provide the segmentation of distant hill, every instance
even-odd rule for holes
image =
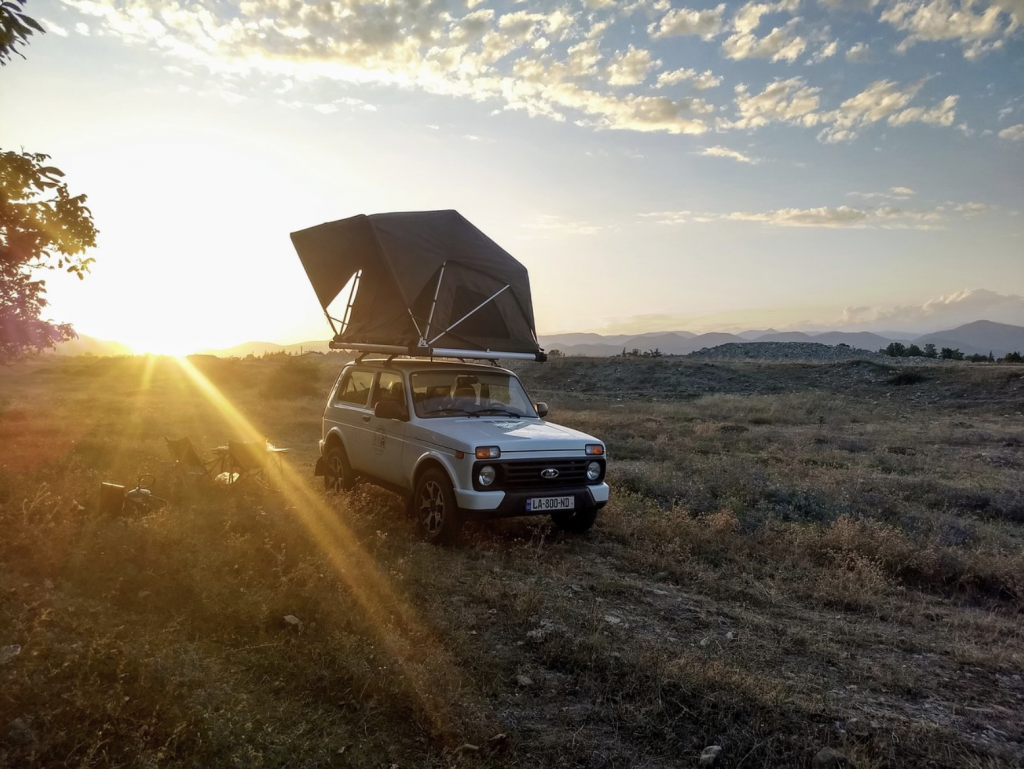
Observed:
[[[1010,352],[1024,352],[1024,327],[1002,324],[984,320],[980,320],[952,329],[920,336],[913,341],[920,346],[930,342],[940,349],[944,347],[959,349],[966,354],[987,354],[991,352],[997,357],[1001,357]]]
[[[947,347],[959,349],[966,354],[987,354],[991,351],[997,358],[1014,351],[1024,352],[1024,328],[983,320],[973,322],[953,329],[916,337],[901,333],[890,336],[867,332],[853,332],[831,331],[816,333],[747,330],[736,334],[716,332],[697,335],[681,331],[645,334],[636,336],[585,334],[566,334],[541,337],[541,343],[547,350],[558,349],[567,355],[577,355],[598,357],[621,354],[623,347],[628,351],[635,348],[644,351],[656,349],[667,355],[684,355],[703,349],[731,343],[778,342],[818,343],[833,346],[845,343],[852,348],[873,351],[883,349],[895,341],[907,345],[915,343],[921,346],[929,342],[940,348]]]
[[[85,335],[79,335],[78,338],[57,345],[53,352],[58,355],[84,355],[107,356],[129,355],[133,354],[132,350],[122,343],[101,339]]]
[[[329,341],[317,340],[285,345],[267,342],[253,341],[244,343],[227,348],[215,349],[203,349],[196,352],[200,354],[214,355],[220,357],[238,357],[243,358],[249,355],[260,356],[272,353],[285,352],[291,354],[300,354],[306,352],[320,352],[325,353],[330,351]]]

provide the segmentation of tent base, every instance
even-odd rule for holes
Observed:
[[[330,348],[334,350],[346,350],[362,353],[377,353],[395,356],[430,357],[460,358],[490,360],[508,359],[517,360],[532,360],[545,363],[547,356],[542,350],[536,353],[510,352],[483,350],[407,346],[364,344],[348,343],[335,340],[330,342]]]

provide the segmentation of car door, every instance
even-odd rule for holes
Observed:
[[[374,466],[374,471],[367,471],[384,481],[404,488],[409,485],[403,469],[403,452],[405,447],[407,422],[395,419],[385,419],[374,416],[372,412],[368,424],[370,430],[369,447],[371,455],[368,459]],[[401,373],[394,371],[380,371],[377,376],[371,401],[374,406],[382,400],[390,400],[403,405],[407,416],[409,408],[404,381]]]
[[[339,429],[342,435],[350,465],[356,472],[365,472],[366,458],[371,446],[369,421],[372,414],[370,407],[370,397],[373,387],[374,371],[365,369],[351,368],[344,373],[325,414],[325,421]]]

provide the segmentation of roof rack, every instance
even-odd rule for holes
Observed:
[[[544,363],[548,358],[544,351],[533,353],[447,348],[438,348],[427,346],[410,346],[350,343],[332,339],[329,345],[331,350],[346,350],[364,354],[369,353],[378,353],[390,356],[461,358],[469,359],[490,360],[508,359],[515,360],[531,360]]]

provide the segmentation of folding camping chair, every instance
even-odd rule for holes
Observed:
[[[269,484],[269,476],[273,463],[277,462],[279,467],[281,454],[287,453],[289,449],[276,447],[267,442],[263,443],[253,442],[238,442],[229,440],[227,446],[228,477],[235,483],[244,479],[250,477],[265,486]]]
[[[177,481],[183,485],[189,485],[203,478],[210,480],[215,476],[213,471],[220,462],[220,458],[204,459],[199,455],[189,437],[186,436],[176,440],[165,438],[168,451],[174,461],[172,472]]]

